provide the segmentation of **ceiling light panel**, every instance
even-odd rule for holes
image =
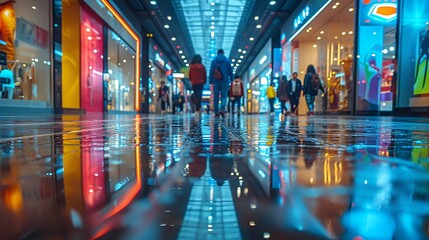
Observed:
[[[241,19],[246,1],[240,0],[215,0],[216,4],[212,5],[209,3],[212,1],[202,0],[194,1],[184,0],[180,0],[181,7],[183,11],[194,49],[196,54],[200,54],[204,60],[203,64],[209,67],[211,61],[216,55],[217,49],[223,48],[226,56],[229,57],[232,45],[233,45],[237,31],[238,26],[240,22],[236,19]],[[213,30],[211,27],[213,22],[215,27]],[[211,34],[212,30],[214,33],[212,38]]]

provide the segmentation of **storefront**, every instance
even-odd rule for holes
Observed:
[[[158,46],[151,38],[149,44],[149,106],[149,112],[153,113],[157,113],[161,112],[161,106],[158,100],[158,90],[163,80],[170,89],[170,93],[174,92],[173,91],[173,87],[172,68],[171,63]],[[171,93],[169,99],[171,104]]]
[[[293,72],[297,72],[299,77],[303,82],[308,65],[314,65],[319,75],[326,90],[323,94],[320,90],[315,102],[315,112],[351,112],[353,104],[353,72],[355,28],[355,0],[339,0],[337,1],[327,0],[325,1],[308,1],[302,2],[288,20],[286,21],[281,30],[282,58],[282,65],[283,73],[290,79]],[[308,110],[304,97],[301,97],[298,112],[300,115],[305,114]]]
[[[357,94],[356,107],[357,114],[368,113],[393,112],[393,102],[394,98],[392,84],[392,80],[395,67],[396,55],[396,37],[397,15],[397,0],[387,0],[382,2],[376,1],[368,1],[360,0],[358,5],[359,21],[357,30],[358,36],[356,74],[357,78],[356,89]]]
[[[399,21],[398,42],[397,47],[398,51],[397,74],[397,98],[396,109],[398,113],[405,114],[413,116],[418,115],[424,115],[428,116],[429,112],[429,66],[428,62],[429,36],[429,15],[427,14],[429,10],[429,2],[425,1],[407,1],[403,0],[399,2]]]
[[[29,2],[25,1],[20,1],[0,0],[0,54],[7,60],[0,63],[2,71],[0,72],[1,86],[0,90],[1,94],[0,103],[0,107],[27,107],[43,109],[49,112],[52,111],[53,94],[51,81],[52,77],[51,56],[52,52],[51,31],[51,1],[47,0],[41,0]]]
[[[140,75],[139,71],[140,65],[140,38],[122,17],[118,11],[107,1],[99,1],[91,0],[82,4],[78,1],[57,1],[56,5],[61,4],[61,8],[55,7],[56,11],[61,10],[61,24],[55,23],[55,31],[61,32],[61,39],[55,41],[55,73],[62,76],[58,81],[59,76],[55,76],[56,90],[61,92],[61,99],[57,99],[61,104],[55,103],[63,109],[76,110],[87,112],[125,111],[138,111],[140,107]]]
[[[247,96],[245,96],[246,103],[246,109],[247,113],[268,113],[270,108],[268,100],[266,96],[266,91],[268,87],[272,81],[271,72],[272,74],[271,62],[272,64],[272,43],[270,39],[265,45],[253,62],[250,65],[249,69],[248,82],[245,82],[246,87],[247,91]],[[275,85],[275,90],[277,87]]]

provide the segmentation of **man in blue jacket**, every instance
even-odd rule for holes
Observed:
[[[212,61],[210,70],[209,75],[209,80],[210,84],[213,84],[213,90],[214,98],[213,96],[214,106],[214,110],[215,116],[220,116],[225,117],[226,111],[226,106],[228,95],[230,82],[232,82],[233,78],[233,72],[230,60],[224,56],[224,52],[223,49],[219,49],[216,58]],[[219,93],[221,97],[220,110],[219,108]]]

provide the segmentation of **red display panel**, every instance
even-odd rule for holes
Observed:
[[[103,87],[102,83],[103,63],[103,28],[101,23],[84,10],[82,10],[81,19],[82,17],[81,26],[81,108],[89,112],[103,112]]]

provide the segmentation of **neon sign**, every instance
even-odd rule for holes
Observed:
[[[308,18],[310,10],[309,6],[306,6],[301,12],[295,19],[293,24],[295,29],[297,28],[304,23],[304,21]]]

